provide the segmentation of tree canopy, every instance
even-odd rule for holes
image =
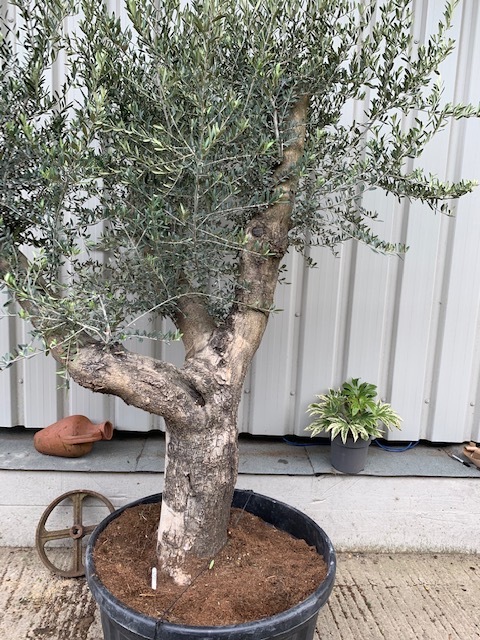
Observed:
[[[215,326],[228,321],[230,313],[243,304],[268,313],[274,301],[255,292],[256,267],[276,254],[280,265],[289,246],[304,252],[311,243],[333,248],[344,240],[357,239],[382,252],[403,251],[403,247],[377,237],[369,225],[378,213],[364,209],[361,197],[367,189],[381,189],[396,196],[420,199],[436,210],[473,187],[469,180],[449,185],[409,164],[449,119],[479,115],[472,106],[444,103],[438,67],[455,45],[448,35],[455,2],[448,2],[437,29],[424,44],[414,42],[412,34],[412,3],[408,0],[377,2],[350,0],[215,0],[193,1],[184,6],[176,0],[127,0],[127,18],[116,16],[99,0],[16,0],[8,3],[8,11],[16,11],[16,28],[4,20],[0,44],[0,62],[3,78],[0,89],[0,269],[4,284],[49,347],[61,343],[68,350],[87,338],[109,345],[137,334],[137,318],[158,316],[176,319],[187,301],[195,300],[197,312]],[[284,230],[278,235],[269,230],[269,211],[286,196],[293,201]],[[291,115],[303,99],[307,104],[301,149],[296,153],[299,122]],[[344,117],[351,104],[368,97],[367,107],[359,120]],[[52,92],[52,79],[64,74],[60,90]]]

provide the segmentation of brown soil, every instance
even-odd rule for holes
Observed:
[[[94,554],[96,570],[103,583],[117,598],[134,609],[158,618],[186,625],[211,626],[237,624],[274,615],[299,603],[314,591],[326,576],[326,565],[315,549],[244,511],[232,509],[227,544],[214,560],[213,567],[210,559],[198,561],[192,565],[193,580],[189,587],[177,587],[170,578],[159,572],[157,591],[151,590],[151,570],[155,563],[156,532],[158,524],[160,505],[145,504],[128,509],[110,523],[98,538]]]

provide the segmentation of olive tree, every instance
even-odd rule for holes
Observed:
[[[14,0],[6,8],[17,12],[15,29],[5,20],[0,43],[2,82],[0,93],[0,274],[10,300],[66,374],[83,387],[122,398],[126,403],[165,418],[167,459],[158,544],[160,564],[178,583],[189,580],[184,561],[191,555],[212,558],[226,541],[229,510],[237,474],[237,411],[247,370],[264,334],[287,250],[307,252],[312,244],[333,248],[345,240],[365,242],[378,252],[395,253],[404,249],[375,235],[370,223],[378,214],[363,207],[363,193],[370,188],[421,201],[433,210],[448,209],[448,201],[470,191],[473,182],[446,183],[420,169],[416,160],[430,140],[452,118],[478,116],[478,108],[444,102],[437,68],[454,48],[448,34],[456,2],[448,2],[437,29],[424,43],[413,42],[411,0],[191,0],[127,0],[125,16],[115,16],[101,0]],[[182,339],[186,351],[182,367],[134,352],[128,340],[139,334],[139,320],[148,317],[153,322],[144,339]],[[360,120],[346,119],[350,104],[360,100],[367,105]],[[155,318],[171,318],[174,335],[159,333]],[[63,73],[63,87],[54,93],[49,79]],[[22,346],[10,359],[26,355],[28,347]]]

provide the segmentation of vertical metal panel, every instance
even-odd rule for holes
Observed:
[[[8,425],[15,424],[17,420],[16,410],[15,375],[14,367],[10,367],[0,374],[0,425]],[[14,333],[15,327],[14,319],[7,316],[8,312],[4,305],[8,298],[5,293],[0,292],[0,313],[2,316],[0,327],[0,354],[2,355],[10,352],[16,343],[16,337]]]
[[[56,367],[54,359],[41,354],[18,365],[18,371],[19,375],[18,386],[19,418],[22,424],[38,424],[46,425],[56,421],[58,413],[57,398],[57,387],[60,381],[56,374]],[[25,328],[19,325],[18,329]]]
[[[298,338],[300,311],[298,298],[301,291],[301,282],[303,270],[303,262],[298,255],[292,254],[287,257],[288,272],[285,283],[278,288],[275,307],[278,311],[272,314],[274,321],[269,324],[265,338],[262,343],[253,364],[248,387],[244,390],[250,393],[250,410],[248,416],[247,430],[251,430],[253,425],[255,434],[272,434],[272,425],[279,425],[273,429],[281,429],[281,424],[293,424],[294,420],[295,397],[297,386],[296,380],[298,356]]]
[[[473,421],[475,404],[480,400],[475,397],[475,389],[478,385],[479,358],[478,347],[479,333],[478,316],[480,297],[480,261],[478,248],[480,243],[480,221],[478,217],[478,191],[458,202],[458,216],[450,225],[451,232],[443,299],[444,304],[441,340],[437,342],[437,375],[427,437],[447,441],[454,428],[459,440],[478,437],[478,426]],[[461,26],[461,46],[458,52],[458,62],[455,72],[455,98],[460,101],[480,102],[480,91],[476,69],[480,59],[480,12],[478,3],[464,2]],[[449,152],[449,173],[456,178],[463,174],[480,177],[480,163],[477,144],[480,139],[480,122],[458,122],[452,125]],[[476,151],[469,145],[470,137],[477,140]]]
[[[418,203],[400,203],[378,192],[368,193],[368,205],[379,210],[381,222],[375,223],[378,234],[411,246],[405,258],[385,258],[356,243],[342,245],[337,256],[325,249],[313,248],[311,254],[318,267],[308,270],[298,254],[288,255],[287,283],[277,290],[276,307],[283,310],[273,315],[245,386],[239,419],[239,430],[257,434],[279,435],[293,433],[303,435],[308,419],[304,411],[316,395],[354,375],[378,384],[380,395],[391,403],[404,419],[402,434],[391,434],[396,438],[459,442],[480,436],[480,191],[460,200],[456,219],[434,214]],[[68,413],[84,413],[94,420],[111,419],[119,429],[142,430],[163,428],[161,420],[124,404],[120,399],[94,394],[73,384],[68,392],[56,389],[59,382],[53,361],[41,356],[5,370],[0,377],[0,425],[9,426],[21,423],[34,427],[43,426]],[[457,41],[457,52],[442,65],[442,76],[446,85],[446,99],[480,103],[480,87],[476,72],[480,67],[480,11],[478,2],[463,0],[457,10],[453,35]],[[427,148],[419,164],[441,177],[452,181],[461,177],[480,178],[480,121],[471,120],[452,124]],[[421,40],[435,29],[444,8],[444,0],[414,0],[415,38]],[[180,344],[130,343],[127,347],[181,364],[184,353]],[[20,321],[9,318],[0,322],[0,348],[4,354],[22,340],[25,329]],[[121,0],[110,0],[110,7],[120,13]],[[57,68],[52,81],[59,81],[61,69]],[[363,105],[351,105],[352,113]]]

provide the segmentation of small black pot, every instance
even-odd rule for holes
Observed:
[[[236,625],[209,627],[196,627],[165,622],[130,609],[109,592],[96,575],[93,557],[93,551],[97,538],[107,524],[119,516],[122,511],[134,505],[161,502],[161,493],[128,504],[106,517],[96,528],[89,540],[86,553],[86,576],[91,591],[100,609],[105,640],[206,640],[212,638],[216,640],[313,640],[318,612],[329,598],[334,582],[336,567],[336,559],[333,547],[325,532],[309,517],[297,510],[279,501],[249,491],[235,490],[232,507],[243,508],[279,529],[285,531],[315,547],[323,557],[327,565],[327,576],[318,589],[302,602],[290,609],[274,616],[256,621]]]
[[[371,440],[366,440],[359,438],[355,441],[350,436],[344,444],[340,436],[336,436],[331,442],[331,462],[333,467],[339,471],[349,474],[356,474],[360,472],[364,469],[367,460],[368,450]]]

